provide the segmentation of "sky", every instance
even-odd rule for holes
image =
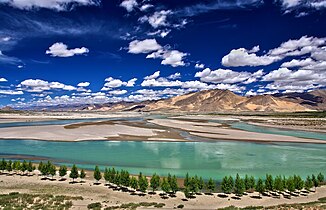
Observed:
[[[124,101],[133,102],[161,99],[207,89],[223,89],[232,91],[240,95],[249,96],[267,94],[309,91],[326,88],[326,0],[144,0],[0,0],[0,107],[9,106],[20,108],[39,106],[109,103]]]

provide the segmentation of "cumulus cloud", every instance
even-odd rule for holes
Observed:
[[[179,72],[175,72],[177,73],[172,74],[167,77],[169,79],[175,80],[176,79],[181,78],[181,74]]]
[[[123,81],[119,79],[111,78],[113,77],[109,77],[105,79],[105,83],[106,82],[101,90],[104,91],[111,90],[113,88],[118,88],[124,86],[128,87],[132,87],[134,86],[136,81],[137,81],[137,78],[130,79],[129,81]]]
[[[134,8],[138,6],[138,4],[136,0],[123,0],[121,4],[120,5],[120,6],[125,8],[128,12],[132,12],[134,9]]]
[[[67,85],[59,82],[50,82],[39,79],[28,79],[23,81],[16,87],[18,88],[25,91],[29,92],[38,93],[51,90],[58,89],[69,91],[76,90],[77,88],[71,85]]]
[[[84,6],[95,5],[99,5],[100,1],[98,0],[0,0],[0,4],[6,4],[19,9],[28,10],[42,8],[51,9],[59,11],[68,10],[74,7],[75,6]]]
[[[150,8],[155,7],[151,4],[145,4],[141,6],[140,9],[142,11],[146,11]]]
[[[201,81],[213,83],[225,83],[229,84],[243,82],[241,83],[247,84],[251,83],[255,81],[255,79],[259,78],[262,76],[263,72],[264,71],[260,70],[254,73],[247,72],[243,71],[244,72],[238,72],[228,69],[222,69],[212,70],[208,68],[207,68],[202,71],[196,73],[195,76],[196,77],[200,78]]]
[[[8,80],[4,78],[0,78],[0,82],[7,82]]]
[[[127,90],[114,90],[107,92],[111,95],[123,95],[127,93]]]
[[[261,66],[268,65],[275,62],[280,60],[282,58],[278,56],[267,56],[269,55],[257,56],[252,50],[248,50],[244,48],[238,48],[240,49],[235,49],[231,50],[229,54],[225,55],[222,59],[222,64],[225,66],[231,67],[248,66]]]
[[[91,84],[88,82],[81,82],[76,86],[81,87],[87,87]]]
[[[144,77],[145,80],[149,80],[158,78],[160,75],[160,71],[157,71],[155,72],[151,75]]]
[[[195,68],[200,69],[204,69],[205,67],[205,65],[204,64],[196,63],[195,66]]]
[[[20,91],[12,90],[0,90],[0,94],[3,95],[20,95],[24,94],[23,91],[18,90]]]
[[[183,59],[189,54],[185,53],[175,50],[161,49],[146,56],[146,58],[151,58],[155,59],[156,58],[160,58],[162,59],[161,64],[164,65],[171,65],[172,67],[185,66],[186,64]]]
[[[288,62],[283,63],[281,66],[282,67],[286,67],[288,68],[295,67],[299,66],[300,67],[311,65],[315,63],[315,61],[314,60],[310,58],[307,58],[303,60],[294,59]]]
[[[138,41],[140,40],[135,40],[129,43],[129,45],[128,52],[133,54],[148,53],[162,49],[162,46],[158,44],[156,40],[154,39],[144,39],[146,40]]]
[[[172,14],[171,10],[163,10],[161,11],[156,11],[152,16],[148,17],[148,22],[153,28],[157,28],[159,27],[168,25],[167,20],[168,15]]]
[[[59,43],[56,43],[51,46],[50,46],[48,50],[46,50],[46,54],[49,54],[54,57],[70,57],[75,55],[79,55],[86,54],[89,52],[88,48],[84,47],[71,49],[68,49],[68,46],[65,44],[60,42],[61,43],[57,42]]]
[[[322,72],[320,72],[309,70],[302,69],[296,70],[290,70],[286,68],[279,68],[279,69],[272,71],[264,76],[262,77],[262,81],[269,81],[272,83],[267,84],[265,88],[275,90],[287,90],[300,91],[317,88],[322,87],[326,85],[326,74]]]

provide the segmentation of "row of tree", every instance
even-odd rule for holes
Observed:
[[[23,162],[17,161],[12,162],[11,160],[7,161],[3,159],[2,160],[0,163],[0,171],[5,171],[5,170],[9,172],[9,173],[13,171],[13,172],[17,173],[20,172],[24,175],[24,174],[33,172],[36,168],[35,167],[30,160],[28,163],[25,159]]]
[[[320,183],[324,182],[324,176],[321,172],[316,176],[313,174],[311,177],[307,176],[305,182],[300,176],[296,175],[288,177],[282,176],[276,176],[274,179],[272,175],[267,174],[265,180],[259,178],[256,183],[254,176],[249,177],[247,174],[243,179],[237,174],[235,179],[230,176],[225,176],[221,183],[221,190],[225,193],[229,193],[233,192],[238,195],[242,195],[245,192],[251,191],[255,190],[261,194],[265,192],[277,191],[279,193],[283,192],[287,190],[291,193],[295,192],[296,190],[300,191],[304,188],[309,191],[313,187],[319,187]]]
[[[317,175],[307,176],[305,181],[300,176],[296,175],[288,177],[282,176],[276,176],[274,179],[272,175],[268,174],[264,180],[260,178],[257,180],[252,176],[245,175],[244,179],[237,174],[235,178],[231,176],[225,176],[220,184],[222,192],[228,194],[233,192],[237,195],[241,196],[246,192],[255,191],[261,194],[272,191],[280,193],[286,191],[292,193],[297,190],[300,191],[304,188],[309,191],[313,187],[318,187],[324,180],[324,175],[321,172]],[[131,176],[128,171],[124,170],[119,171],[114,168],[105,168],[104,173],[102,173],[97,165],[94,170],[93,176],[97,183],[98,183],[103,177],[107,184],[113,184],[119,187],[130,187],[145,193],[149,186],[153,192],[160,189],[166,193],[176,193],[179,189],[176,176],[169,175],[162,178],[155,173],[148,179],[141,173],[137,176]],[[195,176],[191,177],[187,173],[184,180],[184,192],[187,197],[204,190],[211,192],[214,192],[216,187],[216,183],[212,178],[205,182],[202,177]],[[11,160],[7,161],[3,159],[0,163],[0,171],[7,171],[10,173],[11,171],[20,172],[24,174],[33,172],[36,168],[31,161],[28,162],[24,160],[23,162],[17,161],[12,162]],[[58,170],[59,177],[64,178],[68,172],[67,166],[63,165],[57,170],[56,166],[49,161],[45,163],[41,161],[38,166],[38,169],[44,177],[52,176],[52,179],[56,174]],[[87,176],[83,169],[79,172],[77,166],[73,165],[68,176],[75,182],[78,177],[82,180]]]

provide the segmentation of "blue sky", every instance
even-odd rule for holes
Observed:
[[[252,95],[285,92],[301,92],[326,87],[326,0],[320,0],[264,0],[177,0],[47,0],[0,0],[0,106],[10,105],[17,107],[69,104],[154,100],[206,89],[227,89],[242,95]]]

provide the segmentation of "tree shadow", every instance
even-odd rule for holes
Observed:
[[[97,182],[94,182],[93,185],[97,186],[102,184],[98,182]]]
[[[237,200],[241,200],[241,197],[237,196],[232,196],[231,199]]]
[[[149,195],[156,195],[156,192],[148,192]]]
[[[218,194],[217,196],[221,198],[227,198],[229,196],[225,194]]]
[[[212,196],[213,194],[214,193],[206,192],[205,195],[207,195]]]
[[[253,195],[254,196],[250,196],[250,198],[257,199],[262,199],[262,197],[261,196]]]
[[[189,200],[184,198],[180,200],[187,202],[185,201],[187,201]]]

